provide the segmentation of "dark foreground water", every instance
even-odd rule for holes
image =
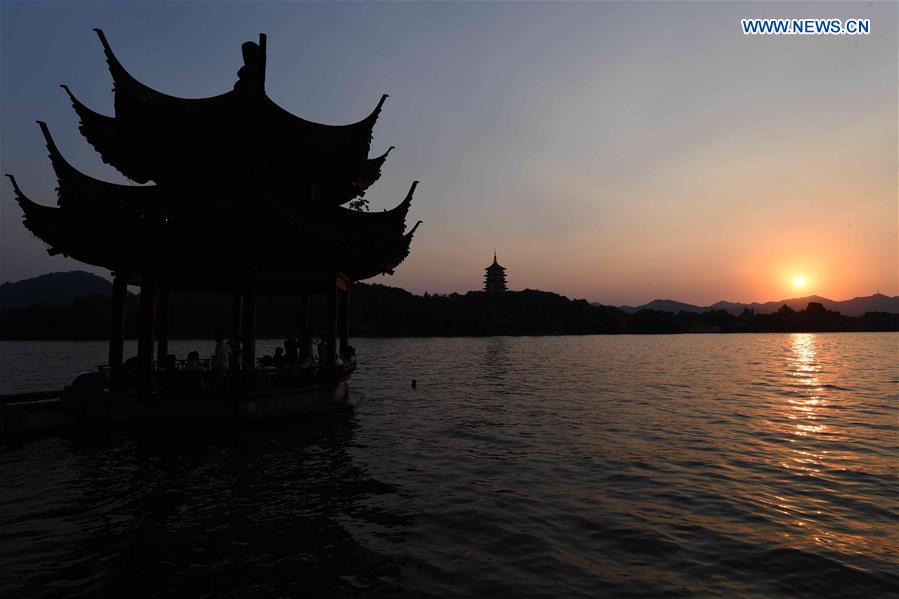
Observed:
[[[0,596],[442,596],[446,597],[831,596],[883,597],[899,593],[897,334],[798,334],[452,339],[357,340],[361,365],[352,386],[366,396],[355,416],[308,425],[285,423],[266,429],[193,438],[163,430],[154,435],[113,434],[100,438],[56,438],[0,451]],[[103,343],[29,343],[0,344],[1,392],[53,387],[104,358]],[[174,342],[178,356],[203,344]]]

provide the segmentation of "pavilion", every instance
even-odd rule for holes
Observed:
[[[264,294],[299,296],[302,320],[309,326],[309,295],[322,294],[327,297],[326,351],[321,359],[321,375],[332,381],[346,380],[355,362],[348,354],[349,293],[352,282],[393,271],[407,257],[417,224],[406,231],[406,218],[417,182],[413,182],[405,198],[391,210],[368,212],[347,208],[377,181],[390,149],[376,157],[369,157],[372,132],[387,95],[382,96],[371,113],[359,122],[337,126],[305,121],[277,105],[265,92],[266,36],[242,45],[243,63],[232,91],[202,99],[177,98],[155,91],[135,79],[118,60],[103,32],[96,28],[114,84],[115,116],[100,115],[81,103],[67,85],[63,86],[80,120],[80,132],[107,164],[138,185],[114,184],[87,176],[68,162],[57,147],[46,124],[39,122],[58,182],[56,207],[41,205],[30,200],[10,176],[26,227],[49,246],[50,255],[60,254],[111,270],[114,280],[109,351],[109,380],[114,388],[122,369],[126,285],[140,286],[140,314],[137,385],[142,397],[155,392],[156,363],[162,363],[168,351],[169,296],[172,291],[197,291],[232,294],[234,301],[234,334],[244,340],[241,390],[252,391],[257,363],[255,352],[257,296]]]

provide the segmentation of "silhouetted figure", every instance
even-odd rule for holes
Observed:
[[[165,362],[161,363],[159,370],[169,375],[175,372],[178,372],[178,357],[174,354],[170,354],[165,357]]]
[[[276,347],[274,356],[272,359],[273,365],[277,367],[283,367],[286,363],[286,358],[283,347]]]
[[[318,364],[323,365],[329,363],[330,352],[331,350],[328,346],[327,340],[321,339],[319,343],[317,348],[318,358]]]
[[[180,386],[187,391],[199,391],[205,389],[205,383],[203,373],[205,370],[199,359],[199,353],[196,351],[190,351],[187,356],[187,361],[180,375]]]
[[[213,359],[213,371],[220,372],[225,372],[229,370],[231,362],[231,350],[228,344],[224,342],[223,337],[220,333],[215,336],[216,342]]]
[[[313,332],[310,339],[310,343],[312,352],[313,363],[317,365],[321,363],[321,360],[323,355],[321,351],[324,343],[324,340],[320,338],[317,332]]]
[[[197,351],[190,351],[187,356],[187,361],[184,367],[183,366],[183,371],[188,372],[200,372],[204,370],[203,365],[200,363],[199,354]]]
[[[417,383],[416,379],[413,379],[411,382],[411,388],[415,389],[416,387],[417,389]]]
[[[121,370],[121,379],[119,383],[124,386],[132,386],[137,384],[138,356],[132,356],[124,361]]]
[[[159,365],[159,374],[157,378],[162,389],[167,390],[174,388],[176,384],[176,378],[178,374],[177,361],[176,355],[172,354],[168,354],[162,364]]]
[[[299,361],[298,350],[298,344],[293,334],[290,334],[288,338],[284,343],[284,347],[286,354],[286,359],[289,364],[295,364]]]
[[[302,366],[312,365],[315,361],[315,350],[313,346],[312,336],[308,332],[304,332],[301,338],[299,346],[299,361]]]

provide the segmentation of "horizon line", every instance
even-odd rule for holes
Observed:
[[[534,288],[526,288],[515,290],[509,288],[508,292],[534,291],[553,293],[574,300],[582,299],[591,304],[614,307],[638,308],[654,302],[674,302],[699,308],[709,308],[719,303],[726,303],[742,305],[782,303],[813,298],[817,298],[833,302],[843,302],[880,295],[892,299],[899,298],[899,295],[893,295],[883,294],[878,290],[868,295],[859,295],[844,299],[835,299],[816,294],[774,300],[758,301],[736,301],[720,299],[710,304],[703,305],[670,298],[657,297],[642,303],[630,304],[619,304],[605,303],[595,299],[573,297],[557,291]],[[48,275],[80,272],[96,276],[111,282],[110,277],[81,269],[61,271],[53,271],[14,281],[0,281],[0,285],[15,284]],[[444,293],[425,291],[417,293],[396,285],[389,285],[384,283],[359,281],[359,283],[380,285],[400,289],[414,295],[448,295],[457,294],[461,295],[473,292],[483,292],[483,289],[472,289],[464,291],[452,291]]]

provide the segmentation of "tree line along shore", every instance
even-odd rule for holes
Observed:
[[[362,337],[621,334],[667,334],[686,333],[899,331],[899,313],[869,312],[857,317],[844,315],[813,302],[800,311],[784,306],[774,313],[758,314],[747,310],[738,316],[722,310],[699,312],[670,312],[648,309],[627,313],[615,307],[592,305],[585,300],[572,300],[555,293],[529,290],[489,294],[482,292],[442,295],[416,295],[401,289],[375,284],[360,283],[353,286],[350,315],[351,336]],[[60,303],[46,303],[0,310],[0,340],[68,339],[73,340],[106,339],[109,330],[110,298],[104,295],[95,295]],[[184,338],[213,338],[217,332],[231,335],[233,299],[225,296],[189,293],[172,293],[170,309],[170,336]],[[259,336],[280,338],[299,333],[299,298],[270,297],[259,300],[257,328]],[[138,296],[128,296],[125,336],[133,339],[137,334]],[[317,297],[311,301],[312,329],[323,331],[324,298]]]

